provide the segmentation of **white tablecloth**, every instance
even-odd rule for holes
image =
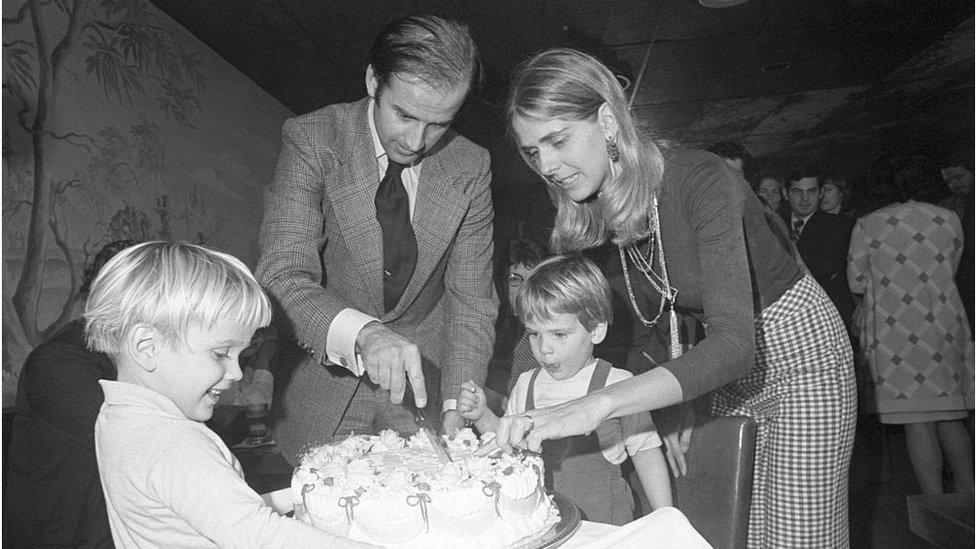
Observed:
[[[621,527],[599,523],[583,521],[578,531],[562,545],[559,549],[626,549],[630,548],[677,549],[712,549],[705,540],[691,525],[683,513],[676,508],[666,507],[657,510],[639,519]]]

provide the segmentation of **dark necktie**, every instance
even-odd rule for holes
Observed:
[[[376,215],[382,229],[383,237],[383,256],[384,304],[387,312],[392,310],[398,302],[415,270],[417,259],[417,247],[415,235],[410,220],[409,199],[401,179],[401,173],[405,166],[390,160],[384,177],[380,183],[375,199]]]
[[[799,240],[805,221],[802,219],[797,218],[793,222],[792,235],[794,240],[797,241]]]

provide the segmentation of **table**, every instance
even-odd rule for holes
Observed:
[[[559,549],[643,549],[649,547],[656,549],[711,549],[711,545],[694,529],[680,510],[672,507],[666,507],[655,511],[626,525],[620,527],[606,524],[583,521],[578,531],[562,545]]]
[[[906,497],[910,529],[916,535],[940,547],[953,548],[972,548],[974,544],[974,495],[954,494],[942,494],[940,495],[911,495]]]

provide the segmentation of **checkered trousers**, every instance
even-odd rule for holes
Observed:
[[[756,350],[755,363],[749,375],[714,392],[711,410],[717,415],[742,415],[754,418],[758,424],[756,457],[748,537],[749,548],[849,548],[848,523],[848,472],[856,420],[856,389],[851,345],[839,315],[822,288],[808,274],[777,301],[763,311],[756,321]]]

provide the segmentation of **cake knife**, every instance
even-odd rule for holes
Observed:
[[[441,463],[449,463],[453,462],[445,441],[431,428],[428,420],[424,411],[417,406],[412,389],[408,383],[405,391],[403,404],[406,408],[411,411],[419,430],[429,441]]]

